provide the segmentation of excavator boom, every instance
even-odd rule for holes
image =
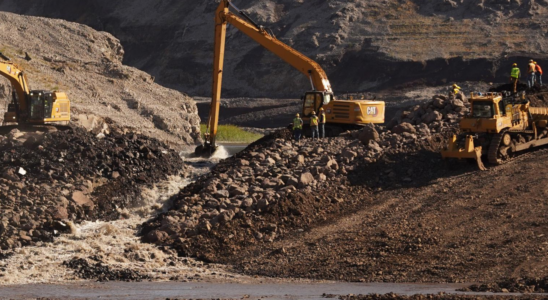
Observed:
[[[384,102],[376,101],[338,101],[334,99],[331,85],[325,72],[318,63],[282,42],[266,29],[258,25],[247,15],[228,0],[221,0],[215,14],[215,31],[212,97],[207,128],[205,135],[205,144],[200,146],[196,150],[197,155],[206,152],[212,153],[216,147],[215,139],[217,134],[221,93],[227,24],[232,25],[309,78],[312,92],[307,92],[303,98],[303,116],[305,121],[311,112],[323,107],[326,111],[328,123],[349,124],[384,123]],[[230,7],[237,11],[240,17],[230,11]]]

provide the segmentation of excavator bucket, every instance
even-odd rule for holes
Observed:
[[[476,160],[478,166],[480,170],[487,170],[483,163],[481,159],[482,153],[482,146],[474,147],[473,136],[469,135],[464,138],[466,138],[465,145],[464,149],[458,147],[456,135],[453,135],[451,139],[449,140],[447,149],[441,152],[443,158],[473,159]]]

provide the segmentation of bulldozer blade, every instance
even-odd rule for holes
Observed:
[[[482,152],[481,148],[478,148],[474,149],[476,161],[478,166],[481,171],[486,171],[487,169],[484,165],[481,159],[482,153]]]

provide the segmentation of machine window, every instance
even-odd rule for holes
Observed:
[[[494,115],[494,107],[492,102],[486,101],[477,101],[472,104],[472,117],[481,118],[492,118]]]
[[[330,103],[333,99],[333,95],[329,94],[326,94],[324,98],[323,106],[324,105],[326,105]]]
[[[304,115],[307,116],[314,110],[315,106],[315,94],[314,94],[310,93],[312,94],[307,94],[305,98],[304,109]]]

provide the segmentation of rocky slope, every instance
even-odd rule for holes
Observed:
[[[445,0],[441,1],[411,0],[392,0],[376,1],[366,0],[344,1],[261,0],[252,2],[235,0],[235,4],[246,11],[261,24],[271,28],[278,38],[318,61],[328,72],[336,92],[361,91],[376,87],[382,88],[428,84],[444,84],[451,81],[482,80],[491,81],[506,81],[509,64],[515,61],[524,67],[531,55],[544,65],[548,49],[546,40],[548,3],[544,1]],[[87,24],[99,30],[107,31],[120,38],[127,52],[125,62],[154,75],[163,84],[197,95],[207,96],[210,92],[213,30],[213,13],[219,1],[164,1],[160,3],[142,0],[134,1],[93,1],[47,0],[38,2],[10,0],[0,0],[0,10],[65,19]],[[305,77],[231,27],[228,33],[224,91],[227,96],[295,97],[309,87]]]
[[[175,146],[182,147],[195,144],[199,139],[199,119],[194,101],[186,95],[159,85],[154,82],[154,77],[144,72],[122,64],[124,51],[118,39],[105,32],[98,32],[87,26],[60,20],[23,16],[7,13],[0,13],[0,37],[3,41],[1,51],[19,65],[27,74],[31,89],[61,90],[66,92],[71,100],[75,121],[91,126],[96,121],[93,115],[112,121],[123,127],[130,127],[146,135],[160,138]],[[0,102],[0,119],[11,96],[9,82],[0,77],[0,91],[2,95]],[[23,60],[27,51],[32,59],[29,61]]]

